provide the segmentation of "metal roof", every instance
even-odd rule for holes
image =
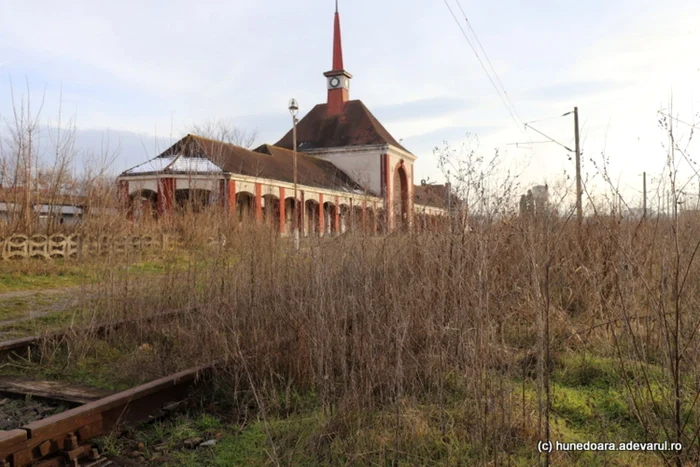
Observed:
[[[208,174],[215,173],[223,173],[222,169],[206,157],[188,157],[181,154],[174,154],[165,156],[159,156],[124,172],[125,175],[130,175],[160,172],[167,170],[171,172],[180,173]]]

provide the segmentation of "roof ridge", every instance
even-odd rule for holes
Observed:
[[[189,134],[184,138],[190,137],[207,141],[224,145],[231,146],[249,151],[254,152],[254,151],[248,148],[231,143],[211,138],[198,135],[194,134]]]

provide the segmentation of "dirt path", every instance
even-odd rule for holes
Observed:
[[[45,289],[23,290],[19,291],[9,292],[0,293],[0,302],[1,302],[18,298],[23,298],[32,297],[38,295],[44,295],[65,294],[72,292],[78,291],[84,286],[71,286],[69,287],[60,288],[52,289]]]

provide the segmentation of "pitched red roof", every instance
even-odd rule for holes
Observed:
[[[156,158],[168,158],[180,153],[184,157],[208,159],[227,173],[257,177],[293,183],[293,151],[265,144],[253,151],[242,147],[193,135],[187,135]],[[297,152],[297,182],[301,185],[351,192],[364,192],[360,185],[356,183],[346,174],[330,162],[301,152]],[[166,169],[160,173],[174,173],[170,170]]]
[[[302,153],[297,152],[297,175],[298,183],[304,185],[330,188],[343,191],[362,192],[366,191],[347,174],[329,161]],[[269,171],[270,176],[265,177],[289,182],[293,182],[293,151],[271,145],[265,144],[254,150],[259,153],[269,154],[277,163],[269,166],[270,170],[274,168],[275,172]]]
[[[297,123],[297,135],[298,149],[304,150],[350,146],[389,144],[406,151],[372,114],[360,100],[351,100],[346,102],[342,113],[338,115],[327,116],[327,104],[321,104],[317,105]],[[292,150],[293,141],[292,136],[292,129],[274,145],[275,146]]]

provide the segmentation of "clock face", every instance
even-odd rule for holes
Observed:
[[[329,83],[331,87],[336,88],[340,85],[340,79],[337,77],[332,77]]]

